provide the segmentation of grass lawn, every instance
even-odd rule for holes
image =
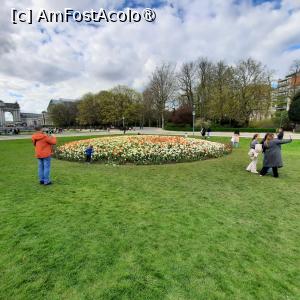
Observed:
[[[37,163],[33,156],[33,148],[29,140],[0,141],[0,299],[106,299],[300,299],[299,253],[300,153],[300,140],[282,147],[285,166],[280,172],[280,178],[261,177],[247,173],[244,169],[248,163],[247,155],[249,140],[242,139],[241,147],[228,156],[212,160],[190,163],[155,166],[111,166],[100,164],[88,165],[80,163],[53,160],[53,186],[39,186],[37,179]],[[60,138],[59,142],[71,141],[78,138]]]

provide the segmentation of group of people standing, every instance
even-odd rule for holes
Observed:
[[[278,168],[281,168],[283,166],[281,150],[281,145],[286,144],[292,142],[292,139],[283,139],[284,135],[283,128],[280,128],[276,138],[273,133],[267,133],[261,142],[259,140],[259,134],[255,134],[250,144],[250,149],[248,153],[251,161],[249,165],[247,166],[246,170],[250,172],[260,174],[260,176],[264,176],[272,170],[273,175],[275,178],[279,177]],[[260,172],[257,171],[257,166],[258,158],[260,153],[264,154],[263,155],[263,166]]]
[[[280,128],[276,138],[273,133],[267,133],[261,142],[259,140],[259,134],[255,134],[250,144],[250,149],[248,153],[251,161],[246,170],[252,173],[260,174],[262,177],[272,170],[274,177],[278,177],[278,168],[283,167],[281,151],[281,145],[292,142],[292,139],[283,139],[284,135],[284,130]],[[38,160],[38,172],[40,184],[45,185],[51,185],[50,175],[52,148],[56,143],[56,138],[42,131],[42,127],[37,127],[35,132],[32,136],[32,141],[35,147],[36,156]],[[90,164],[94,150],[92,144],[85,149],[86,162]],[[235,132],[231,140],[233,147],[239,147],[239,132]],[[260,153],[263,153],[263,166],[260,172],[257,171],[257,164]],[[210,129],[206,130],[204,127],[201,132],[202,136],[206,137],[206,131],[208,138],[210,135]]]
[[[210,138],[211,134],[211,129],[210,127],[206,128],[207,127],[202,127],[200,131],[202,137],[206,139],[206,138]]]

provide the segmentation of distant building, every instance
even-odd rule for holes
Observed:
[[[61,98],[57,99],[51,99],[49,103],[47,109],[48,114],[51,108],[51,106],[59,104],[66,104],[71,102],[75,102],[79,100],[74,99],[70,99]]]
[[[288,111],[290,106],[291,100],[292,98],[299,89],[300,91],[300,71],[299,73],[295,73],[287,75],[284,79],[279,79],[277,84],[277,88],[273,89],[272,93],[273,111],[274,112],[280,110],[286,110]]]
[[[44,122],[43,114],[31,113],[20,113],[21,117],[21,120],[22,126],[26,127],[30,127],[41,126],[45,125],[45,120]]]
[[[24,127],[47,126],[53,126],[53,123],[51,119],[50,113],[51,106],[59,104],[63,104],[76,101],[78,100],[59,98],[61,99],[51,99],[48,105],[47,110],[40,113],[30,113],[20,112],[20,107],[17,102],[13,103],[7,103],[1,100],[0,101],[0,127],[15,126]],[[5,113],[10,112],[12,116],[12,121],[7,121],[5,118]]]

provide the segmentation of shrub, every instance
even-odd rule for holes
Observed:
[[[210,127],[212,131],[225,132],[235,132],[233,131],[248,132],[255,133],[276,132],[276,128],[251,128],[253,127],[245,128],[231,128],[221,127],[213,126],[213,125]],[[175,131],[188,131],[186,132],[192,131],[192,126],[191,126],[187,124],[177,124],[167,123],[165,127],[166,130]],[[201,129],[201,127],[196,126],[195,129],[195,131],[200,131]]]
[[[165,124],[165,130],[176,131],[192,131],[192,126],[189,124],[180,124],[169,123]],[[194,127],[196,128],[194,129],[199,131],[202,128],[198,127]]]
[[[211,121],[207,120],[206,120],[199,118],[200,119],[196,119],[195,123],[195,127],[202,129],[200,128],[205,127],[207,128],[211,126]]]
[[[170,118],[170,121],[175,124],[192,124],[192,111],[190,107],[186,105],[179,107],[178,109],[173,112]]]
[[[280,118],[279,120],[276,118],[268,118],[270,119],[256,120],[250,121],[249,127],[254,128],[276,128],[280,126]]]
[[[276,132],[276,128],[250,128],[252,127],[246,128],[227,128],[219,127],[215,127],[211,129],[213,130],[212,131],[229,132],[239,131],[240,132],[260,133],[271,132],[275,133]]]

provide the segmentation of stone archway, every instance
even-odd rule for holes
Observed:
[[[5,127],[6,123],[5,118],[5,114],[6,112],[10,112],[12,115],[13,119],[13,123],[16,123],[21,122],[20,109],[20,107],[18,103],[17,102],[13,103],[6,103],[0,100],[0,127]]]
[[[5,119],[5,123],[12,123],[14,119],[13,120],[13,116],[11,112],[5,111],[7,112],[4,112]]]

